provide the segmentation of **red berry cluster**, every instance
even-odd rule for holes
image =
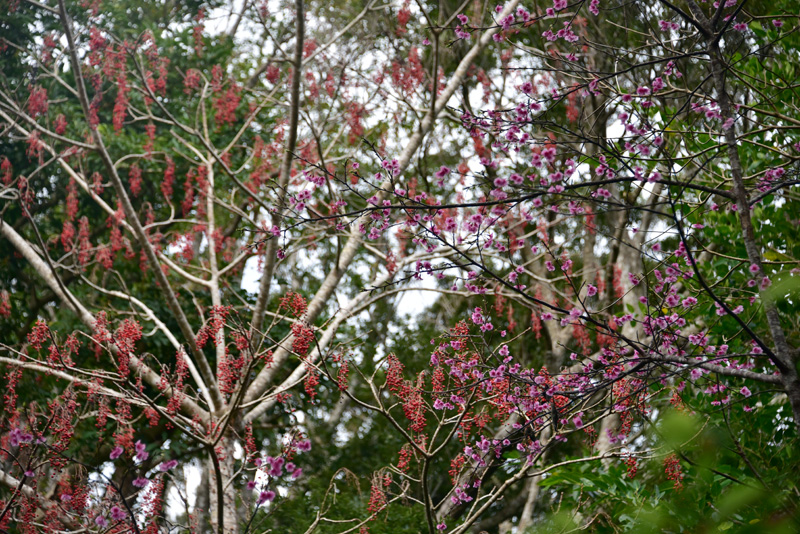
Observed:
[[[451,483],[455,485],[459,475],[466,462],[466,458],[463,454],[459,454],[451,460],[449,474]]]
[[[156,409],[151,407],[147,407],[144,411],[145,416],[148,420],[150,427],[157,427],[160,419],[160,414]]]
[[[367,511],[374,515],[386,508],[387,504],[386,495],[382,485],[380,476],[376,474],[373,478],[370,498]]]
[[[35,117],[46,114],[48,110],[48,95],[46,89],[38,85],[29,87],[30,95],[28,102],[28,112],[31,117]]]
[[[407,60],[403,62],[393,61],[391,71],[392,83],[395,88],[406,94],[412,94],[424,79],[424,70],[421,63],[417,47],[411,47]]]
[[[130,190],[134,197],[136,197],[140,194],[142,185],[142,172],[139,166],[135,164],[132,164],[128,172],[128,179]]]
[[[175,165],[173,160],[167,155],[166,164],[167,164],[160,187],[162,193],[167,200],[171,200],[173,195],[173,189],[175,178]]]
[[[6,383],[4,395],[4,406],[7,414],[16,414],[17,412],[16,406],[18,398],[16,388],[22,375],[22,368],[20,367],[9,366],[5,377]]]
[[[407,33],[407,24],[411,17],[411,11],[409,7],[409,0],[405,0],[401,8],[398,12],[397,17],[397,27],[395,31],[397,36]]]
[[[438,393],[443,392],[445,388],[446,378],[445,372],[441,367],[437,367],[433,372],[432,381],[432,391]]]
[[[665,458],[663,463],[666,476],[670,480],[674,482],[674,489],[680,491],[683,487],[682,481],[684,477],[680,463],[677,455],[674,453]]]
[[[83,216],[79,222],[78,242],[77,261],[81,267],[85,266],[89,261],[91,245],[89,230],[89,222],[87,217]]]
[[[227,318],[231,311],[231,306],[213,306],[210,311],[209,319],[206,323],[198,332],[196,340],[198,347],[201,348],[211,339],[215,339],[220,330],[225,326]]]
[[[152,152],[154,148],[156,127],[154,124],[150,123],[150,124],[145,125],[145,129],[146,135],[147,140],[143,146],[143,150],[147,159],[152,159]]]
[[[214,101],[215,117],[215,121],[218,126],[225,124],[233,124],[236,120],[236,110],[241,100],[241,88],[237,83],[233,83]]]
[[[403,410],[406,417],[411,423],[408,428],[413,432],[422,432],[426,425],[426,408],[421,391],[417,386],[411,389],[407,399],[403,404]]]
[[[2,181],[5,185],[9,185],[13,178],[13,167],[10,161],[7,157],[3,156],[2,158],[2,162],[0,162],[0,173],[2,173]]]
[[[204,26],[203,21],[205,18],[205,10],[201,7],[198,11],[197,15],[194,17],[195,25],[193,28],[193,32],[194,46],[197,57],[202,57],[203,53],[203,45],[204,47],[203,36]]]
[[[403,473],[407,472],[410,466],[410,462],[413,457],[413,452],[411,448],[407,443],[399,450],[399,459],[397,465],[397,469]]]
[[[677,411],[682,411],[686,410],[686,406],[683,401],[678,391],[674,391],[670,399],[670,402]]]
[[[164,483],[163,478],[158,478],[147,488],[147,492],[144,498],[142,508],[147,519],[147,525],[143,531],[143,534],[157,534],[161,531],[158,519],[160,511],[163,509]]]
[[[40,350],[44,341],[49,339],[49,329],[44,321],[38,320],[32,330],[28,333],[27,337],[28,341],[35,350]]]
[[[386,376],[386,385],[390,391],[402,399],[404,399],[408,396],[409,386],[404,382],[403,374],[404,366],[394,354],[390,354],[387,358],[388,368]]]
[[[348,388],[349,363],[346,359],[342,358],[339,369],[337,375],[337,384],[340,390],[340,391],[344,391]]]
[[[625,461],[627,468],[627,474],[628,478],[633,479],[637,475],[638,466],[637,459],[633,456],[629,456]]]
[[[102,63],[103,56],[102,53],[105,48],[107,43],[100,30],[96,27],[92,27],[90,30],[90,34],[89,49],[90,47],[89,61],[91,66],[96,66]]]
[[[118,349],[117,356],[118,370],[123,379],[127,378],[129,374],[129,365],[130,358],[133,354],[135,343],[141,339],[142,335],[142,329],[138,322],[130,319],[125,319],[120,327],[114,332],[113,341]]]
[[[201,73],[196,69],[189,69],[186,73],[184,80],[184,92],[187,94],[191,94],[192,90],[198,88],[201,82]]]
[[[182,348],[177,353],[176,357],[175,378],[171,383],[173,390],[172,395],[169,399],[167,406],[167,412],[172,415],[177,413],[185,396],[184,389],[185,380],[188,374],[188,357]]]
[[[291,312],[297,318],[301,317],[306,314],[307,306],[307,301],[303,296],[295,292],[290,292],[285,293],[285,296],[280,298],[278,310],[284,309]]]
[[[622,298],[625,292],[622,282],[622,272],[620,267],[615,265],[613,273],[612,286],[614,290],[616,299]]]
[[[252,424],[247,424],[245,427],[245,439],[244,446],[247,458],[250,459],[254,459],[258,452],[255,440],[253,436]]]
[[[131,89],[128,83],[126,73],[122,69],[117,78],[116,83],[118,90],[113,111],[113,119],[112,119],[114,130],[117,134],[121,131],[127,114],[129,103],[129,94]]]
[[[115,418],[118,426],[114,437],[115,441],[115,445],[127,450],[133,450],[134,444],[134,433],[131,424],[132,414],[131,407],[128,401],[121,398],[117,398],[115,406],[116,410],[116,414]]]
[[[240,378],[245,361],[243,354],[236,358],[232,357],[229,353],[226,346],[225,355],[218,364],[218,376],[221,392],[226,395],[232,395],[236,384]]]
[[[291,328],[293,336],[292,347],[292,351],[294,352],[302,357],[306,355],[314,338],[314,333],[312,329],[301,323],[294,323]]]
[[[622,424],[619,431],[620,435],[626,436],[630,432],[634,417],[637,411],[642,412],[646,411],[645,400],[645,391],[640,380],[624,378],[615,383],[612,389],[615,400],[615,410],[619,413]]]
[[[304,388],[306,393],[311,399],[313,403],[313,401],[317,395],[316,387],[319,385],[319,376],[317,370],[312,368],[309,368],[306,375],[304,383]]]

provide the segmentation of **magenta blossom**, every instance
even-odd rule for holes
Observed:
[[[164,462],[159,465],[159,470],[163,472],[166,472],[178,466],[178,461],[174,459]]]
[[[135,445],[136,454],[135,456],[136,460],[140,461],[145,461],[150,456],[146,451],[146,445],[140,441],[137,441]]]
[[[111,517],[114,521],[121,521],[125,519],[126,515],[126,514],[121,508],[117,506],[113,506],[111,509],[110,513]]]
[[[257,505],[261,505],[267,502],[274,500],[276,495],[274,491],[270,490],[261,492],[257,500]]]

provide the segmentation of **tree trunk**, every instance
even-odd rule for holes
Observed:
[[[238,517],[236,510],[236,496],[233,482],[234,472],[233,441],[227,437],[223,437],[216,447],[217,452],[216,463],[213,457],[208,459],[209,497],[209,510],[212,528],[215,534],[238,534],[239,530]]]

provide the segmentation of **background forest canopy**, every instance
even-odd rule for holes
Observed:
[[[0,340],[0,532],[251,533],[799,532],[800,349],[800,5],[794,1],[477,0],[238,0],[234,1],[6,0],[0,12]]]

